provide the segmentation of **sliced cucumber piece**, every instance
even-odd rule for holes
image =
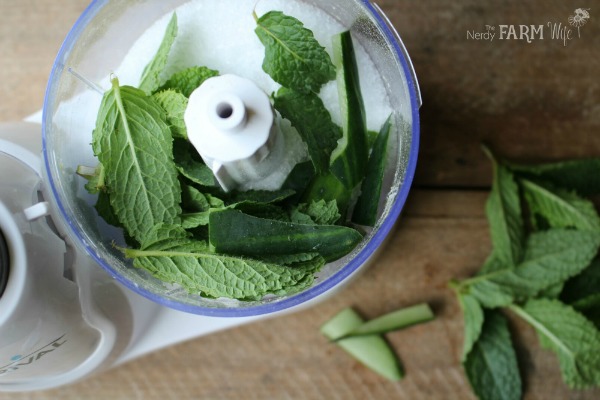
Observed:
[[[369,335],[349,337],[344,339],[338,340],[362,325],[365,321],[353,310],[349,308],[342,311],[321,327],[321,331],[324,336],[333,341],[361,363],[380,375],[392,381],[399,381],[404,375],[399,361],[395,354],[383,337],[375,334]]]
[[[236,210],[225,209],[210,211],[209,224],[209,240],[215,251],[221,253],[255,256],[283,254],[318,253],[327,261],[333,261],[349,253],[362,240],[362,235],[357,231],[348,227],[332,225],[316,225],[300,224],[255,217]]]
[[[382,334],[401,329],[417,324],[429,321],[435,317],[431,309],[428,304],[424,303],[401,309],[371,320],[348,332],[346,336],[351,336],[375,334]]]
[[[392,126],[391,115],[386,121],[376,139],[370,156],[368,162],[366,172],[366,177],[362,183],[361,194],[354,209],[352,220],[358,224],[370,226],[374,226],[377,220],[377,214],[381,193],[387,158],[387,152],[390,133]]]
[[[352,190],[361,182],[365,175],[369,149],[367,135],[365,109],[360,89],[358,70],[353,44],[350,32],[346,31],[333,37],[333,44],[334,62],[337,69],[337,79],[342,121],[343,136],[338,142],[338,147],[331,153],[331,165],[330,170],[348,190]]]
[[[308,203],[315,201],[323,200],[327,201],[336,200],[339,209],[341,214],[345,216],[352,197],[352,191],[348,190],[333,174],[327,172],[327,174],[315,176],[308,187],[303,197],[303,202]]]

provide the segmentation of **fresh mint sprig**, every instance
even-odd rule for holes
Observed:
[[[600,218],[593,204],[575,191],[579,187],[587,193],[596,189],[579,175],[573,182],[566,179],[579,171],[588,171],[592,183],[600,171],[600,160],[569,161],[538,166],[525,166],[498,161],[489,150],[485,149],[493,163],[494,177],[492,189],[486,207],[493,247],[493,251],[478,274],[471,278],[450,283],[457,296],[463,312],[465,329],[462,359],[466,374],[477,396],[481,399],[520,399],[522,394],[519,374],[510,337],[498,309],[505,308],[526,321],[537,331],[542,345],[557,354],[563,378],[566,384],[573,388],[600,386],[600,334],[595,317],[600,315],[600,285],[593,285],[595,275],[599,277],[597,256],[600,245]],[[570,183],[562,188],[561,183]]]

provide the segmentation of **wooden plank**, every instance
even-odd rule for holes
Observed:
[[[17,121],[42,108],[47,81],[56,55],[64,39],[78,17],[89,2],[84,0],[70,1],[39,1],[1,0],[0,6],[0,122]]]
[[[580,29],[581,39],[576,36],[564,47],[562,40],[552,40],[547,23],[561,23],[569,28],[568,19],[578,5],[570,2],[482,2],[474,0],[463,0],[444,3],[428,0],[416,2],[391,0],[380,0],[380,4],[398,30],[412,58],[423,91],[422,124],[422,141],[416,183],[423,186],[480,187],[490,185],[490,165],[480,150],[480,142],[488,142],[499,154],[521,160],[542,161],[600,155],[600,80],[597,75],[600,70],[600,24],[594,22],[593,9],[589,22]],[[543,40],[499,40],[500,24],[509,25],[530,24],[545,25]],[[496,37],[493,41],[467,39],[467,31],[485,32],[485,24],[495,27]]]

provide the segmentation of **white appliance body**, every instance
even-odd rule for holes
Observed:
[[[123,287],[88,257],[87,253],[72,240],[59,218],[55,218],[54,205],[46,201],[44,194],[44,181],[40,172],[41,129],[39,124],[18,123],[14,124],[0,124],[0,173],[2,177],[0,196],[0,229],[8,248],[8,281],[0,299],[0,391],[23,391],[47,389],[74,382],[94,372],[119,364],[157,349],[182,341],[255,320],[261,317],[233,318],[207,317],[184,313],[161,306],[142,297]]]

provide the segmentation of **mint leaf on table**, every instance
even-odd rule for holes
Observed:
[[[459,282],[451,282],[450,286],[455,290],[464,313],[465,323],[465,344],[463,353],[466,371],[477,395],[481,398],[501,398],[502,391],[488,392],[484,383],[477,384],[478,374],[483,365],[468,368],[469,360],[477,355],[479,343],[483,341],[490,315],[488,311],[483,312],[484,325],[478,341],[474,343],[481,321],[481,308],[507,307],[529,322],[538,332],[542,345],[557,352],[565,383],[574,388],[600,386],[600,314],[600,261],[595,260],[600,244],[600,218],[592,203],[578,195],[600,192],[600,159],[572,161],[536,166],[521,166],[514,164],[499,165],[489,151],[485,149],[494,165],[494,183],[486,207],[492,237],[493,251],[475,277]],[[485,360],[491,369],[505,368],[493,356]],[[523,218],[528,212],[532,220],[531,231],[526,233]],[[505,384],[506,389],[515,390],[515,385]],[[521,211],[521,203],[527,207]],[[565,305],[559,299],[570,304]]]
[[[140,80],[139,89],[148,94],[152,94],[160,85],[160,77],[168,61],[168,56],[169,54],[178,32],[177,15],[174,13],[170,21],[167,26],[163,39],[154,57],[144,69]]]
[[[333,225],[316,225],[298,224],[255,217],[236,210],[225,209],[211,212],[210,217],[209,233],[210,243],[214,248],[216,252],[223,253],[253,256],[291,254],[317,252],[329,262],[337,259],[347,254],[361,241],[362,235],[354,229]]]
[[[509,168],[520,175],[529,178],[541,179],[569,191],[574,191],[580,195],[584,196],[600,194],[600,158],[587,158],[589,159],[572,160],[536,165],[523,165],[512,163],[507,163]]]
[[[491,192],[486,205],[486,212],[490,228],[490,233],[496,257],[507,267],[511,267],[517,265],[521,260],[523,256],[523,250],[525,238],[525,234],[519,195],[519,191],[513,175],[506,167],[498,164],[494,157],[488,149],[484,148],[492,162],[493,166],[493,182]]]
[[[158,104],[139,89],[119,85],[118,79],[114,78],[112,82],[113,87],[105,95],[102,102],[96,128],[93,134],[93,146],[100,163],[105,167],[106,183],[110,190],[110,203],[121,225],[126,229],[127,233],[139,242],[143,241],[146,235],[156,224],[163,223],[173,224],[179,222],[181,195],[181,190],[177,172],[173,158],[172,137],[164,112]]]
[[[520,183],[524,190],[524,196],[529,206],[531,213],[540,215],[548,222],[551,227],[564,228],[572,227],[582,230],[593,230],[600,231],[600,218],[592,202],[582,198],[575,194],[561,189],[556,188],[550,189],[540,184],[524,179]]]
[[[463,349],[461,359],[464,362],[466,358],[479,338],[481,333],[484,321],[484,311],[476,298],[469,294],[459,293],[458,296],[459,302],[463,313],[464,327],[464,332]]]
[[[392,125],[392,115],[386,121],[377,136],[366,167],[366,175],[361,187],[361,194],[356,203],[352,217],[352,221],[358,224],[369,226],[374,226],[377,221],[377,214],[381,193],[387,159],[388,143]]]
[[[275,81],[285,87],[301,92],[308,93],[313,92],[318,93],[323,84],[335,79],[336,71],[327,52],[314,37],[313,32],[304,27],[303,23],[293,17],[286,15],[279,11],[271,11],[258,18],[255,12],[254,14],[257,26],[255,32],[259,39],[265,47],[265,58],[262,66],[264,71]]]
[[[556,300],[540,299],[535,299],[527,302],[523,307],[512,305],[510,309],[529,323],[536,329],[542,346],[555,352],[558,357],[564,381],[572,388],[583,388],[600,385],[600,331],[588,320],[572,308]]]
[[[281,88],[274,98],[274,107],[283,117],[291,122],[307,145],[309,155],[317,173],[323,173],[328,171],[332,151],[337,147],[337,141],[341,138],[342,134],[341,128],[332,121],[331,116],[318,95],[314,93],[302,93],[286,88]]]
[[[207,242],[194,240],[181,227],[171,226],[154,227],[140,249],[124,249],[126,257],[133,258],[135,267],[145,269],[158,278],[169,283],[177,283],[190,292],[216,298],[223,297],[246,300],[259,299],[267,294],[284,294],[296,290],[297,286],[305,286],[307,282],[312,283],[312,277],[324,262],[315,262],[295,268],[271,264],[255,260],[215,254],[209,252]]]
[[[600,328],[600,259],[596,258],[585,270],[565,283],[560,294],[560,300],[570,305],[582,314]]]
[[[600,294],[600,259],[596,258],[587,268],[578,275],[566,282],[560,295],[561,300],[569,304],[574,305],[586,299],[587,298],[594,297]]]
[[[466,374],[475,393],[480,399],[491,400],[521,400],[522,386],[515,351],[513,347],[506,319],[499,311],[486,311],[484,322],[479,336],[463,363]]]
[[[219,76],[219,72],[202,66],[195,66],[183,70],[172,75],[157,91],[173,90],[181,94],[187,98],[189,98],[193,91],[199,87],[208,79],[214,77]]]
[[[487,274],[501,270],[505,269],[505,265],[496,255],[493,251],[488,257],[477,274],[478,276]]]
[[[153,94],[152,98],[162,107],[166,114],[167,118],[167,123],[170,125],[173,137],[187,140],[187,130],[184,119],[184,115],[188,104],[188,99],[181,94],[171,90],[166,90]]]
[[[514,301],[535,296],[541,291],[576,275],[585,269],[596,255],[600,241],[600,235],[594,232],[590,232],[560,229],[553,229],[548,231],[534,233],[529,236],[526,247],[523,262],[516,267],[506,266],[501,269],[463,281],[461,285],[468,287],[469,293],[476,297],[481,304],[490,308],[508,305]]]
[[[351,35],[348,30],[334,36],[333,41],[334,60],[337,70],[337,80],[342,120],[342,129],[343,135],[331,155],[331,164],[330,171],[348,190],[352,190],[364,179],[369,153],[367,135],[365,110],[361,91],[357,64]]]

